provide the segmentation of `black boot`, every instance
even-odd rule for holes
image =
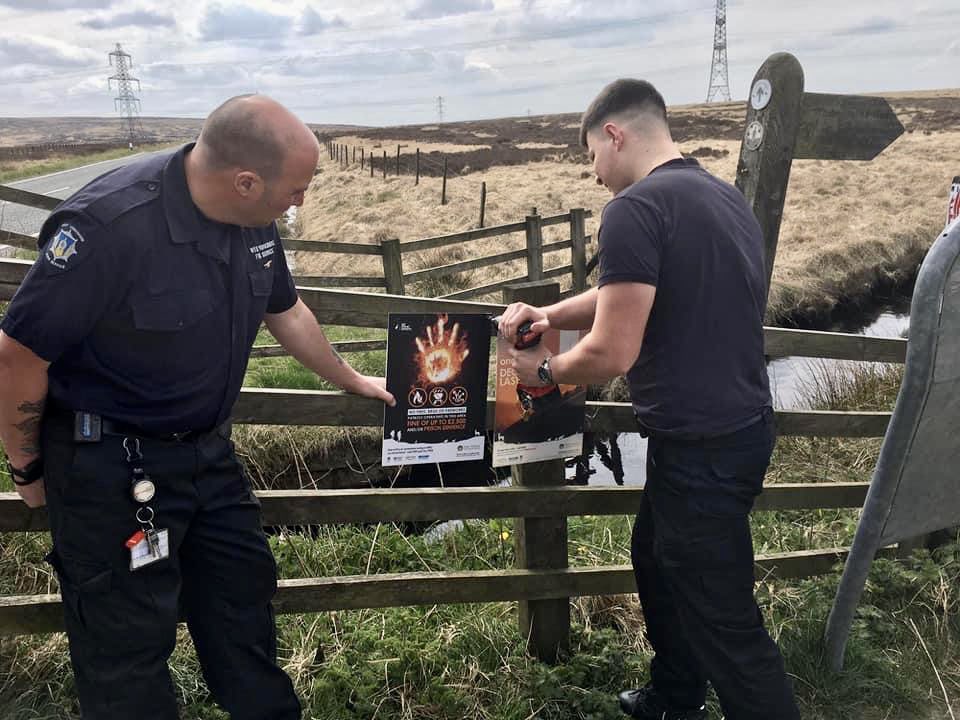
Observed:
[[[650,683],[642,688],[622,691],[618,697],[621,710],[631,717],[641,720],[706,720],[707,716],[705,706],[686,710],[670,707],[663,697],[658,694]]]

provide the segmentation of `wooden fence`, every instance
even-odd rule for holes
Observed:
[[[636,511],[643,493],[639,487],[565,487],[562,469],[553,464],[549,477],[541,474],[543,464],[516,467],[515,476],[530,482],[517,487],[387,490],[298,490],[258,492],[266,525],[420,521],[512,517],[525,526],[519,541],[527,544],[515,569],[502,571],[409,573],[382,575],[281,580],[276,602],[278,612],[288,613],[425,604],[506,601],[521,602],[523,629],[535,654],[550,661],[566,643],[568,623],[555,609],[565,607],[570,597],[633,592],[635,579],[629,566],[569,568],[566,561],[566,517],[580,515],[619,515]],[[382,407],[378,402],[341,393],[294,390],[243,389],[232,418],[239,424],[334,426],[378,426],[382,421]],[[503,305],[301,287],[300,295],[322,323],[382,329],[387,313],[453,312],[500,313]],[[904,362],[907,341],[895,338],[858,337],[835,333],[765,328],[766,348],[771,356],[789,355],[885,362]],[[882,437],[889,419],[889,412],[777,411],[776,420],[780,435]],[[756,510],[860,507],[868,483],[825,483],[769,486],[759,498]],[[53,631],[63,628],[58,595],[0,596],[0,636]],[[847,553],[844,548],[765,555],[757,558],[758,575],[781,578],[827,573]],[[14,493],[0,494],[0,532],[39,531],[46,527],[46,511],[28,509]],[[590,402],[587,411],[587,431],[635,432],[632,407],[626,403]],[[29,268],[29,260],[0,260],[0,299],[10,298]],[[550,532],[546,537],[537,536],[537,526]],[[492,423],[493,400],[488,405],[488,421]],[[537,553],[547,544],[553,553]]]
[[[592,211],[576,208],[566,213],[543,217],[533,210],[524,221],[409,241],[390,239],[375,244],[284,239],[283,244],[286,250],[358,256],[378,256],[382,260],[383,276],[355,276],[333,275],[295,276],[297,286],[328,288],[382,288],[390,294],[405,295],[409,284],[520,259],[526,260],[526,273],[447,294],[447,299],[467,299],[495,292],[512,284],[568,276],[572,277],[569,293],[582,292],[587,286],[587,276],[597,260],[587,261],[586,252],[593,239],[586,234],[585,221],[592,216]],[[414,271],[405,271],[403,257],[411,253],[459,245],[483,239],[524,233],[525,248]],[[0,200],[51,211],[60,203],[59,199],[29,191],[0,185]],[[0,229],[0,243],[31,250],[37,250],[37,240],[34,236]],[[358,341],[334,344],[339,353],[385,349],[385,341]],[[545,243],[542,229],[558,225],[569,225],[569,239]],[[570,263],[544,270],[544,255],[566,250],[570,251]],[[254,348],[253,357],[269,357],[286,355],[279,345],[267,345]]]
[[[512,284],[572,275],[572,291],[581,293],[586,287],[586,245],[592,241],[585,231],[585,220],[593,215],[589,210],[574,209],[566,213],[545,217],[535,214],[527,215],[525,221],[410,241],[391,239],[374,244],[321,242],[302,240],[284,240],[284,248],[291,250],[359,255],[376,255],[382,259],[383,276],[365,277],[336,275],[300,276],[296,278],[299,285],[315,287],[385,288],[389,294],[405,295],[408,284],[520,259],[526,259],[526,274],[448,294],[441,297],[452,299],[465,299],[494,292]],[[516,233],[525,233],[526,248],[415,271],[404,271],[403,256],[411,253],[451,246]],[[571,233],[568,240],[543,243],[543,227],[568,224]],[[544,270],[544,254],[570,250],[570,264]]]

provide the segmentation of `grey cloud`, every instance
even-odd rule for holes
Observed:
[[[318,78],[326,77],[336,79],[342,86],[344,78],[356,77],[363,81],[371,77],[383,77],[398,74],[406,74],[433,71],[438,65],[438,56],[430,51],[419,49],[323,56],[309,55],[290,56],[269,65],[266,69],[271,73],[283,75]]]
[[[48,0],[39,4],[36,0],[0,0],[0,7],[6,7],[29,10],[36,12],[68,10],[73,9],[104,9],[110,7],[115,0]]]
[[[893,18],[875,16],[867,18],[851,26],[839,29],[832,34],[838,35],[861,35],[881,33],[889,31],[898,28],[898,24]]]
[[[543,40],[574,38],[579,48],[605,48],[639,44],[653,38],[658,27],[668,22],[671,16],[667,14],[647,15],[639,17],[624,13],[605,13],[599,20],[595,12],[581,11],[577,7],[575,12],[559,15],[549,15],[534,11],[529,12],[516,22],[497,21],[494,26],[494,34],[503,36],[505,41],[516,44]]]
[[[220,63],[205,65],[192,65],[169,62],[158,62],[143,65],[140,72],[142,83],[157,87],[227,87],[234,85],[249,86],[251,80],[250,75],[245,69],[235,64],[227,63]]]
[[[493,10],[493,0],[421,0],[410,10],[406,14],[406,19],[428,19],[459,15],[476,12]]]
[[[89,66],[99,58],[89,51],[77,49],[75,53],[70,54],[55,46],[36,42],[26,39],[0,36],[0,66],[7,67],[21,65],[31,65],[62,68]]]
[[[292,21],[288,16],[274,14],[244,5],[228,5],[213,4],[208,7],[200,23],[200,37],[204,40],[258,40],[266,44],[279,43],[288,33]]]
[[[91,29],[98,30],[120,27],[176,27],[176,22],[172,16],[160,14],[145,10],[132,11],[117,13],[113,15],[96,17],[81,22],[82,25]]]
[[[311,6],[307,6],[304,10],[297,24],[297,32],[301,35],[309,35],[318,34],[330,28],[343,28],[347,27],[347,23],[339,16],[335,16],[330,19],[326,19]]]

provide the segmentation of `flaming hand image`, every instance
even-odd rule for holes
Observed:
[[[459,323],[454,323],[452,327],[447,328],[448,318],[447,314],[440,314],[434,324],[426,326],[426,337],[417,337],[415,341],[417,349],[414,359],[419,372],[418,381],[427,384],[442,384],[449,383],[457,377],[461,370],[463,362],[469,354],[466,333],[461,333]]]

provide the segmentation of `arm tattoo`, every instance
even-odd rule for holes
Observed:
[[[24,436],[20,451],[26,454],[33,455],[40,455],[39,438],[39,433],[45,404],[45,400],[35,401],[36,402],[26,401],[22,402],[17,409],[26,416],[20,422],[13,424]]]

